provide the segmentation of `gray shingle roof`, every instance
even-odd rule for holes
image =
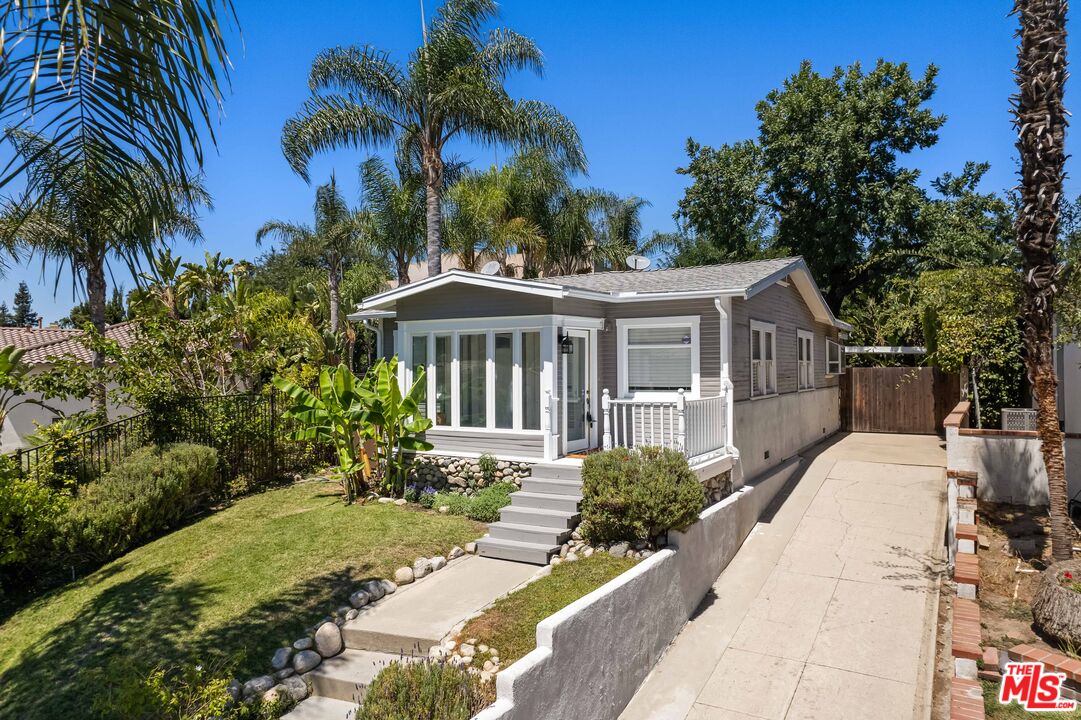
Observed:
[[[612,293],[623,293],[632,292],[643,293],[709,290],[727,290],[747,288],[798,261],[796,257],[681,268],[662,269],[649,271],[613,271],[588,274],[537,278],[534,281],[590,291]]]

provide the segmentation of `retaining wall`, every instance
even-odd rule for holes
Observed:
[[[537,625],[537,648],[497,675],[497,702],[476,716],[474,720],[616,720],[661,655],[704,598],[714,582],[733,557],[767,505],[798,468],[800,458],[794,458],[775,471],[749,483],[701,514],[699,521],[685,531],[669,534],[670,546]]]

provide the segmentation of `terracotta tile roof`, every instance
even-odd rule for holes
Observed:
[[[2,327],[0,331],[0,348],[12,345],[27,350],[22,361],[30,365],[42,364],[61,357],[70,357],[83,362],[90,362],[93,354],[79,339],[83,334],[82,330],[54,327],[40,328]],[[131,347],[135,338],[135,322],[128,321],[107,327],[105,334],[107,338],[116,341],[122,348]]]

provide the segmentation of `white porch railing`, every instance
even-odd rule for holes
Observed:
[[[728,443],[726,395],[688,400],[681,389],[675,401],[650,401],[611,398],[608,390],[604,389],[602,395],[602,448],[658,446],[676,449],[689,457],[706,455],[726,448]]]

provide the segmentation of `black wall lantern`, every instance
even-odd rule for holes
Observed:
[[[560,354],[567,355],[573,354],[573,344],[569,335],[565,333],[560,336]]]

